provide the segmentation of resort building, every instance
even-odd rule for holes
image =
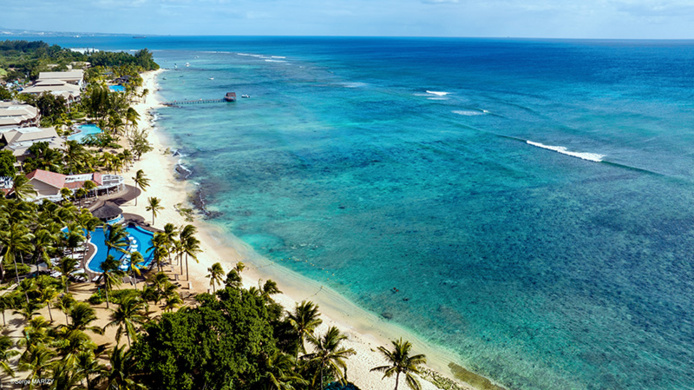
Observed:
[[[40,95],[45,92],[51,93],[56,96],[62,96],[69,104],[80,100],[81,90],[80,86],[74,85],[61,80],[38,80],[35,84],[20,91],[25,94]]]
[[[65,141],[59,136],[54,128],[24,127],[22,128],[16,128],[9,130],[4,130],[0,129],[0,149],[7,149],[12,151],[14,155],[21,163],[29,154],[28,149],[34,144],[38,142],[48,142],[50,148],[65,150]]]
[[[30,105],[11,102],[0,102],[0,131],[4,129],[11,129],[21,127],[38,126],[40,119],[40,114],[38,109]]]
[[[48,92],[56,96],[62,96],[69,104],[79,100],[84,81],[84,71],[80,69],[61,72],[40,72],[38,80],[31,86],[24,89],[21,93],[37,95]]]
[[[82,188],[87,181],[93,181],[97,186],[93,191],[98,195],[114,193],[125,189],[124,178],[119,175],[94,173],[71,175],[66,175],[37,169],[27,175],[30,184],[34,187],[37,192],[36,197],[32,200],[37,201],[43,200],[56,201],[63,200],[60,192],[62,188],[68,188],[74,193],[77,189]]]
[[[76,69],[78,70],[73,70],[61,72],[40,72],[39,74],[38,81],[63,81],[63,82],[81,87],[83,86],[84,78],[84,71],[80,69]]]

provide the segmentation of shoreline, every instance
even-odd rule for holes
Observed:
[[[413,345],[413,353],[424,353],[427,357],[426,367],[447,378],[454,378],[449,363],[457,364],[461,360],[456,353],[434,345],[408,330],[360,307],[331,288],[284,267],[258,254],[249,246],[219,225],[201,219],[200,213],[196,213],[196,221],[191,223],[196,226],[203,251],[198,257],[199,263],[191,259],[189,263],[192,291],[197,293],[208,292],[207,268],[219,261],[227,272],[237,262],[242,260],[247,267],[242,274],[244,287],[256,286],[259,280],[274,280],[282,292],[272,297],[289,311],[301,300],[310,300],[318,305],[323,323],[316,331],[321,334],[330,326],[337,326],[348,338],[343,345],[354,350],[358,353],[347,360],[349,379],[363,390],[394,387],[394,378],[381,379],[381,373],[369,372],[372,367],[385,364],[385,360],[377,349],[378,345],[390,348],[390,340],[402,338],[410,341]],[[154,149],[134,164],[132,168],[124,175],[128,184],[134,184],[131,175],[141,168],[150,180],[150,187],[144,190],[136,206],[134,201],[127,202],[121,206],[124,212],[142,215],[147,222],[151,221],[151,214],[145,210],[147,198],[152,196],[160,198],[165,208],[155,219],[155,225],[160,227],[169,222],[179,226],[189,223],[173,207],[178,204],[190,205],[189,195],[196,191],[192,182],[176,179],[174,171],[178,158],[169,153],[174,144],[167,134],[157,129],[153,111],[165,107],[159,102],[157,77],[164,69],[143,73],[143,88],[149,89],[150,93],[145,102],[136,103],[133,107],[140,115],[139,129],[148,131],[148,138]],[[493,384],[485,378],[473,373],[469,373],[472,382],[481,384],[484,389]],[[436,390],[436,386],[420,377],[420,382],[423,390]],[[471,390],[477,388],[455,379],[460,388]],[[180,281],[185,291],[189,283],[182,275]]]

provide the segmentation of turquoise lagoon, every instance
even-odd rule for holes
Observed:
[[[412,38],[149,37],[136,42],[121,37],[47,38],[66,46],[132,50],[146,44],[166,71],[160,78],[162,100],[218,99],[229,91],[252,96],[232,104],[193,105],[158,110],[158,126],[179,145],[210,210],[220,213],[212,220],[268,258],[337,290],[356,303],[460,354],[459,363],[512,389],[694,389],[694,231],[694,41],[591,41]]]

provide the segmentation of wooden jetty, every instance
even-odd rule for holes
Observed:
[[[162,105],[167,106],[177,106],[187,104],[201,104],[214,103],[227,102],[223,99],[201,99],[197,100],[183,100],[179,101],[163,102]]]
[[[189,100],[173,101],[167,102],[163,102],[162,105],[169,106],[173,107],[188,104],[206,104],[211,103],[232,102],[236,102],[236,94],[233,92],[228,92],[223,99],[207,99]]]

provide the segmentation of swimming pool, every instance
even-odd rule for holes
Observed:
[[[109,86],[109,90],[113,92],[125,92],[125,87],[122,85],[111,85],[113,86]]]
[[[143,267],[148,267],[151,263],[153,259],[153,251],[149,250],[153,245],[152,243],[153,233],[145,230],[138,226],[131,226],[126,227],[130,242],[130,245],[128,249],[130,252],[139,251],[142,255],[144,259]],[[96,246],[96,253],[88,260],[87,267],[91,272],[102,273],[101,265],[106,259],[108,249],[105,244],[105,235],[102,227],[98,227],[91,235],[90,242]],[[117,259],[121,261],[121,270],[127,270],[130,254],[124,254],[116,250],[112,249],[109,254],[113,255]]]
[[[103,131],[99,127],[93,124],[84,124],[77,127],[81,130],[77,133],[68,136],[68,140],[75,140],[81,143],[87,135],[92,135],[101,133]]]

